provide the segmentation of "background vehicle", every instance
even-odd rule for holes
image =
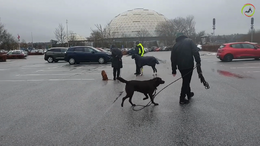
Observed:
[[[81,62],[97,62],[101,64],[103,64],[107,62],[110,62],[112,57],[111,58],[111,53],[103,52],[91,46],[74,46],[76,47],[71,47],[66,51],[65,56],[65,61],[69,62],[70,65],[77,63],[77,64]]]
[[[65,56],[65,52],[66,52],[68,48],[64,47],[55,47],[48,49],[44,54],[44,60],[48,61],[50,63],[54,62],[58,62],[60,60],[64,60]]]
[[[24,51],[20,50],[11,50],[13,51],[9,51],[7,54],[7,59],[23,59],[27,57],[27,55]]]
[[[236,42],[232,43],[227,43],[220,46],[217,52],[217,58],[218,58],[222,61],[230,62],[231,61],[234,59],[251,58],[259,59],[260,57],[260,49],[258,44],[247,42]]]
[[[113,54],[109,51],[105,50],[101,48],[95,48],[101,51],[102,52],[104,52],[110,55]]]
[[[202,49],[202,45],[198,44],[197,47],[200,52]]]

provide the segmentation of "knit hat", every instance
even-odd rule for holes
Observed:
[[[185,36],[184,33],[179,32],[176,34],[176,38],[180,37],[181,36]]]

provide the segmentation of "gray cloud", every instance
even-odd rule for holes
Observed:
[[[32,32],[34,42],[39,41],[39,42],[48,41],[51,39],[55,39],[54,32],[61,22],[66,27],[66,18],[68,21],[69,31],[72,31],[86,37],[90,36],[91,28],[95,30],[95,24],[100,24],[105,27],[115,16],[125,11],[137,8],[144,8],[156,11],[162,14],[169,19],[173,19],[177,17],[185,17],[192,14],[195,18],[196,24],[196,32],[204,30],[208,33],[212,33],[212,19],[216,18],[216,35],[240,33],[247,33],[250,28],[250,18],[247,17],[241,14],[241,9],[244,4],[251,3],[256,7],[256,11],[253,17],[255,18],[255,29],[259,29],[260,24],[260,4],[259,0],[217,0],[219,1],[211,0],[198,0],[194,1],[188,0],[161,0],[163,1],[155,0],[108,0],[47,0],[0,0],[0,13],[1,21],[5,26],[6,29],[15,36],[19,35],[28,42],[32,40],[31,35]]]

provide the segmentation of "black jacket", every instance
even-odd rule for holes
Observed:
[[[176,70],[177,68],[180,70],[185,69],[189,69],[194,67],[194,57],[197,64],[199,64],[201,63],[200,55],[198,51],[197,47],[193,42],[193,41],[185,36],[181,36],[176,39],[176,43],[173,48],[171,52],[171,58],[172,70],[172,74],[176,74]]]
[[[112,59],[111,63],[113,68],[118,68],[118,69],[123,67],[122,60],[122,55],[123,57],[122,52],[122,51],[117,48],[113,48],[111,49],[112,55]]]

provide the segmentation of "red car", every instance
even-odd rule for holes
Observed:
[[[23,59],[27,57],[27,55],[24,51],[20,50],[11,50],[13,51],[9,51],[7,54],[7,59]]]
[[[230,62],[231,61],[234,59],[250,58],[254,58],[258,60],[260,57],[260,49],[259,45],[255,43],[245,42],[235,42],[233,43],[226,43],[222,45],[218,48],[217,54],[217,58],[218,58],[222,61]]]

